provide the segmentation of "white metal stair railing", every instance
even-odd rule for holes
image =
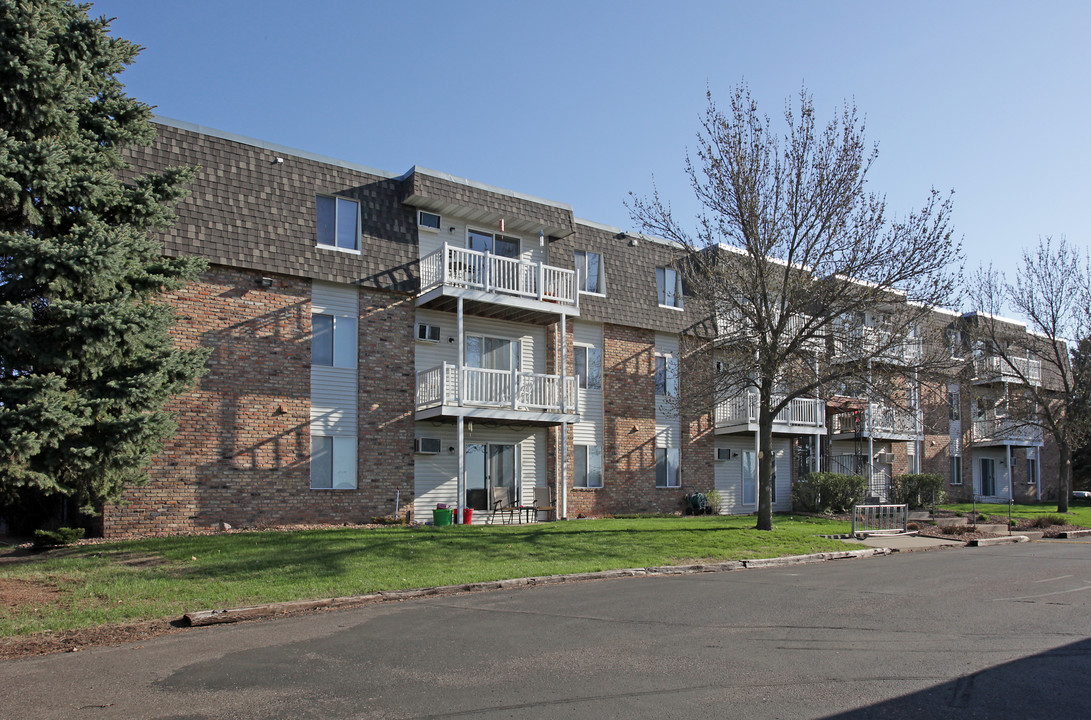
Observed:
[[[498,293],[568,305],[578,305],[575,271],[444,244],[444,246],[421,259],[420,268],[422,292],[443,284],[494,293]]]
[[[570,376],[561,377],[554,375],[467,367],[463,367],[461,389],[457,364],[445,364],[417,373],[416,399],[418,410],[438,405],[503,408],[526,411],[578,412],[577,378]],[[564,400],[562,408],[561,381],[564,385]]]
[[[908,533],[908,504],[875,504],[873,505],[857,505],[853,506],[852,534],[857,537],[865,537],[869,535],[896,535]]]

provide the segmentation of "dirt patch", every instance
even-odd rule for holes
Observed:
[[[181,632],[186,629],[163,619],[130,624],[107,626],[66,631],[0,638],[0,659],[7,659],[64,652],[77,652],[99,646],[118,646],[125,643],[136,642],[164,635]]]
[[[12,608],[47,605],[56,603],[61,598],[61,592],[57,587],[47,583],[36,581],[12,578],[0,578],[0,607],[7,608]]]

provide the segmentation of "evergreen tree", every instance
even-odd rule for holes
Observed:
[[[206,351],[177,351],[168,334],[174,316],[169,306],[154,301],[162,291],[180,286],[204,267],[203,260],[166,258],[151,234],[174,220],[169,204],[183,195],[196,170],[185,168],[123,180],[127,170],[121,147],[149,143],[155,136],[150,107],[127,96],[117,77],[134,59],[141,48],[109,33],[109,19],[88,17],[89,6],[54,0],[0,0],[0,506],[69,497],[90,514],[119,496],[125,484],[143,481],[145,464],[175,428],[163,405],[202,373]]]

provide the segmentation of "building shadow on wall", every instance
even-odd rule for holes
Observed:
[[[1082,640],[1067,645],[993,667],[920,691],[846,712],[825,716],[825,720],[868,720],[953,717],[962,720],[981,720],[1003,718],[1091,718],[1091,695],[1086,688],[1091,673],[1091,640]]]

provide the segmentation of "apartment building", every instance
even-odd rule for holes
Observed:
[[[122,501],[103,510],[103,531],[108,536],[183,532],[211,527],[357,523],[396,513],[425,521],[439,503],[471,511],[456,518],[489,523],[496,505],[531,505],[544,487],[560,518],[679,510],[685,493],[719,490],[727,513],[757,510],[757,398],[747,390],[713,408],[679,408],[687,379],[677,368],[704,317],[686,302],[676,245],[578,218],[571,206],[418,167],[398,175],[173,120],[159,119],[157,142],[127,155],[136,173],[180,165],[201,166],[190,196],[177,205],[178,222],[162,236],[166,255],[199,255],[210,264],[199,280],[165,298],[177,311],[176,342],[213,348],[207,373],[193,390],[172,402],[179,429],[151,464],[149,484],[128,488]],[[970,424],[927,428],[918,383],[908,378],[904,407],[892,408],[860,394],[796,399],[775,421],[775,510],[791,509],[791,480],[812,469],[851,470],[869,475],[873,495],[885,497],[889,476],[973,454],[983,474],[988,456],[1003,468],[1039,455],[1041,445],[992,444]],[[967,378],[958,406],[969,418],[989,383],[982,377]],[[895,374],[919,348],[911,344],[874,363],[873,372]],[[881,313],[863,319],[860,343],[874,342],[883,333]],[[981,488],[1002,497],[1003,470],[982,476]],[[978,470],[968,464],[957,473],[967,484]],[[842,350],[847,362],[859,346],[849,342]],[[543,520],[522,513],[506,520]]]

